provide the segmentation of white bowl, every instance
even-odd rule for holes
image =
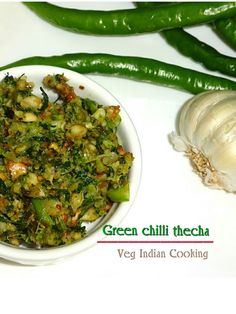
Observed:
[[[48,66],[25,66],[13,68],[8,70],[0,71],[0,81],[7,73],[16,77],[25,74],[29,80],[35,83],[34,94],[42,95],[39,88],[42,84],[42,78],[48,74],[64,74],[69,79],[69,83],[75,88],[75,92],[82,97],[92,99],[101,104],[106,106],[111,105],[118,105],[122,108],[120,113],[122,121],[118,129],[118,135],[126,150],[132,152],[135,158],[130,173],[130,200],[126,202],[115,204],[107,215],[90,225],[87,236],[83,239],[72,244],[59,247],[43,249],[30,249],[14,247],[10,245],[0,242],[0,256],[4,259],[27,265],[41,265],[50,264],[62,260],[67,257],[70,257],[90,247],[95,244],[104,237],[101,230],[105,223],[109,222],[114,227],[118,225],[126,215],[134,201],[140,183],[142,164],[140,143],[133,123],[124,109],[117,99],[101,86],[85,76],[72,71],[56,67]],[[84,89],[78,88],[83,85]]]

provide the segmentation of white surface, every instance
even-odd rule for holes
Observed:
[[[169,250],[170,245],[114,245],[99,244],[72,259],[56,265],[47,267],[22,267],[0,263],[1,301],[4,309],[8,304],[9,314],[19,309],[19,304],[23,300],[28,312],[40,313],[52,311],[57,313],[86,311],[99,313],[155,312],[161,309],[166,312],[187,313],[211,312],[215,309],[219,312],[234,312],[232,306],[233,290],[226,289],[232,286],[232,281],[212,279],[210,287],[205,277],[231,277],[236,275],[236,195],[206,188],[192,171],[187,159],[180,153],[174,151],[168,141],[167,136],[175,127],[175,118],[181,106],[191,95],[183,92],[157,86],[115,78],[90,75],[93,79],[110,91],[123,105],[131,117],[137,129],[141,142],[143,154],[143,177],[140,190],[134,205],[122,224],[123,227],[134,227],[141,228],[147,225],[166,224],[173,226],[179,224],[189,228],[201,225],[210,229],[210,239],[216,242],[212,245],[179,245],[178,249],[200,248],[209,250],[209,259],[204,261],[196,259],[188,260],[159,259],[139,260],[119,259],[117,248],[131,249],[147,248],[156,248],[160,250]],[[19,3],[2,4],[0,6],[0,30],[1,48],[0,52],[2,65],[26,56],[62,54],[68,52],[105,52],[123,55],[135,55],[157,59],[210,73],[197,64],[179,54],[172,48],[157,34],[122,37],[104,37],[88,36],[71,33],[56,28],[41,20]],[[223,44],[207,26],[191,28],[190,32],[227,55],[235,56],[234,52]],[[105,9],[108,4],[89,4],[73,3],[73,7],[91,7]],[[132,7],[131,3],[108,3],[110,8]],[[195,276],[192,280],[183,279]]]

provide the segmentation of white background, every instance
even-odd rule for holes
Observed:
[[[177,245],[180,250],[195,248],[210,251],[208,260],[195,259],[175,260],[168,258],[164,260],[157,259],[141,260],[120,259],[117,252],[118,248],[133,250],[154,248],[167,251],[176,246],[167,244],[153,245],[148,244],[142,245],[113,245],[99,244],[71,259],[55,265],[38,267],[20,266],[0,261],[0,310],[9,313],[79,313],[80,311],[106,313],[160,311],[182,313],[197,313],[218,310],[233,313],[233,288],[236,271],[236,200],[235,195],[206,188],[192,171],[187,159],[180,153],[174,151],[168,141],[168,134],[175,129],[175,118],[181,106],[191,95],[184,92],[143,83],[108,77],[91,75],[93,79],[109,90],[114,96],[120,100],[135,124],[141,141],[143,157],[143,175],[140,189],[134,205],[122,223],[122,227],[136,227],[140,229],[151,224],[167,224],[171,227],[179,224],[184,227],[195,227],[201,225],[210,229],[210,240],[214,241],[214,245]],[[75,34],[54,27],[41,20],[20,3],[0,3],[0,66],[24,57],[35,55],[50,55],[74,52],[101,52],[122,55],[133,55],[152,58],[206,72],[201,66],[182,56],[166,44],[159,34],[153,34],[124,37],[104,37]],[[220,41],[210,28],[202,26],[189,29],[191,33],[224,53],[235,57],[235,53]],[[134,7],[131,3],[70,3],[61,5],[82,8],[109,9]]]

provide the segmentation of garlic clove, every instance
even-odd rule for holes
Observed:
[[[193,136],[192,140],[194,144],[195,145],[200,148],[205,140],[210,134],[214,134],[215,130],[222,124],[227,123],[227,120],[231,118],[236,112],[236,98],[231,97],[226,99],[218,101],[217,103],[213,102],[204,113],[201,117],[201,119],[199,120]]]
[[[178,127],[179,129],[179,134],[185,138],[190,144],[192,140],[192,129],[196,128],[195,127],[195,123],[197,120],[197,115],[199,111],[195,112],[194,109],[195,108],[194,103],[198,101],[203,97],[205,93],[201,94],[200,94],[192,98],[184,104],[181,111],[180,111]],[[192,112],[193,110],[192,117],[189,115],[190,110],[190,107]],[[186,122],[189,121],[188,125],[186,127]],[[210,92],[205,92],[208,93]]]
[[[235,95],[235,91],[209,91],[196,95],[188,102],[184,106],[180,114],[179,123],[179,129],[180,135],[184,136],[191,144],[198,145],[194,141],[195,139],[194,134],[200,122],[212,107],[217,103],[227,97]]]
[[[209,159],[216,154],[218,154],[218,150],[222,147],[222,145],[228,144],[233,142],[236,141],[236,114],[233,114],[228,120],[221,123],[221,125],[216,128],[215,131],[210,134],[206,137],[204,142],[201,145],[201,149],[204,154],[209,157]]]
[[[213,167],[219,171],[223,173],[233,174],[236,173],[236,167],[235,163],[236,157],[236,141],[235,141],[230,144],[226,144],[221,146],[217,151],[217,154],[212,155],[210,159],[212,159],[210,161]],[[236,181],[236,176],[235,178],[235,183]]]

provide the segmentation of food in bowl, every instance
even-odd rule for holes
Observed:
[[[117,135],[116,130],[121,121],[119,106],[105,106],[87,98],[83,98],[76,94],[74,88],[68,84],[67,78],[62,74],[47,75],[43,79],[40,98],[33,93],[34,84],[28,81],[25,75],[14,77],[8,74],[0,81],[0,121],[1,125],[0,134],[0,241],[16,246],[37,248],[54,247],[72,243],[81,239],[86,235],[86,228],[85,223],[95,221],[109,212],[114,202],[129,201],[129,172],[132,165],[133,157],[132,153],[126,152]],[[57,97],[54,101],[49,100],[47,89],[55,91]]]

